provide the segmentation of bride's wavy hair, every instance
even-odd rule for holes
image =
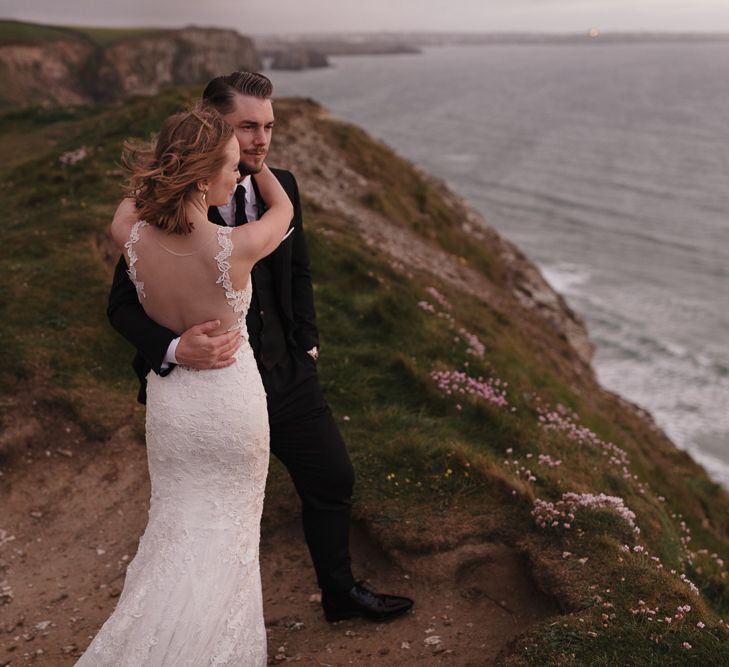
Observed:
[[[185,204],[190,194],[198,191],[197,182],[213,179],[224,166],[226,145],[233,136],[233,130],[214,109],[198,107],[178,113],[166,119],[156,140],[143,144],[125,142],[121,160],[124,167],[130,171],[131,175],[125,189],[127,196],[134,198],[137,205],[139,219],[154,225],[169,233],[189,234],[194,226],[185,215]]]

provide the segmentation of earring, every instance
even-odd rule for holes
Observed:
[[[203,191],[202,194],[202,199],[204,203],[206,203],[206,199],[207,191]]]

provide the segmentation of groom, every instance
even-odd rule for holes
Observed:
[[[298,186],[290,171],[273,170],[295,207],[292,227],[278,248],[252,268],[253,294],[247,320],[249,338],[267,394],[271,451],[286,465],[301,500],[304,532],[322,594],[322,606],[327,622],[359,616],[374,620],[386,620],[408,611],[414,602],[401,596],[374,593],[355,581],[350,568],[349,537],[351,499],[354,474],[345,446],[320,387],[316,369],[319,346],[308,257],[303,231]],[[173,371],[177,363],[200,369],[222,368],[235,362],[233,356],[241,342],[238,331],[209,337],[217,322],[201,323],[178,335],[147,318],[126,272],[127,266],[122,256],[117,265],[107,310],[111,325],[138,349],[133,365],[141,383],[138,401],[146,402],[146,375],[150,370],[163,376]],[[215,224],[235,226],[257,218],[265,206],[250,175],[259,172],[269,149],[274,120],[271,98],[273,85],[264,75],[248,72],[236,72],[210,80],[203,94],[205,104],[213,106],[233,128],[240,147],[240,172],[243,177],[229,205],[209,208],[208,217]]]

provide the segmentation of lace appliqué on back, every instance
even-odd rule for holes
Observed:
[[[145,221],[141,220],[134,224],[131,230],[129,240],[124,244],[129,260],[129,264],[127,273],[131,281],[135,287],[139,298],[145,298],[144,286],[144,282],[137,280],[136,268],[135,265],[138,258],[135,250],[133,246],[140,238],[140,229],[149,224]]]
[[[229,227],[220,227],[217,232],[218,242],[221,249],[215,257],[220,275],[215,283],[221,284],[225,292],[227,302],[238,316],[237,322],[227,330],[231,331],[239,329],[242,335],[247,338],[247,332],[244,324],[247,311],[249,307],[252,290],[250,276],[245,288],[238,290],[233,288],[229,273],[231,265],[229,260],[233,249],[233,243],[231,237],[233,229]]]

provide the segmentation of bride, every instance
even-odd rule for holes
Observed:
[[[200,372],[182,365],[165,377],[149,374],[146,435],[151,491],[149,521],[127,573],[124,587],[115,610],[76,665],[82,667],[199,667],[203,665],[262,666],[267,662],[259,564],[259,529],[269,454],[266,397],[247,337],[245,318],[251,295],[250,271],[254,263],[274,250],[284,236],[294,211],[288,197],[266,166],[254,179],[269,208],[260,219],[236,228],[217,226],[207,220],[207,207],[229,203],[238,179],[239,146],[231,127],[213,110],[199,109],[177,114],[165,121],[154,149],[126,148],[124,162],[131,171],[130,196],[121,206],[136,209],[136,221],[117,214],[111,234],[126,256],[130,276],[146,313],[155,321],[178,333],[201,321],[219,320],[219,331],[239,330],[241,341],[234,365]]]

